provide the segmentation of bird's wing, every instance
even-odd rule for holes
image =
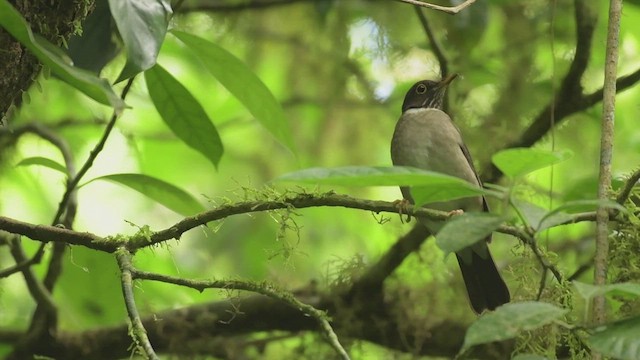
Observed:
[[[483,187],[482,183],[475,168],[471,155],[468,149],[464,143],[460,143],[460,148],[469,165],[473,171],[473,174],[474,172],[479,187]],[[483,195],[482,199],[483,203],[483,209],[485,212],[489,212],[489,208],[485,198]]]

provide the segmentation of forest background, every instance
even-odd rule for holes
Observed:
[[[640,303],[640,240],[637,217],[640,140],[637,118],[640,112],[640,2],[627,0],[620,19],[611,187],[606,200],[598,200],[599,158],[609,150],[601,144],[603,109],[609,3],[587,1],[468,1],[451,8],[416,7],[409,1],[321,0],[169,1],[62,1],[49,4],[1,0],[0,13],[0,229],[0,351],[8,358],[126,358],[133,352],[150,358],[196,356],[215,358],[452,358],[589,358],[600,353],[621,359],[639,359]],[[464,186],[432,175],[390,169],[389,144],[405,92],[416,81],[456,72],[461,75],[449,86],[447,110],[461,130],[481,177],[490,189],[492,216],[458,219],[456,237],[463,242],[495,230],[491,250],[511,291],[513,303],[479,319],[470,309],[454,258],[408,215],[448,219],[450,215],[411,208],[402,216],[393,202],[401,197],[397,185],[446,183],[445,197],[468,195]],[[593,285],[597,206],[611,217],[605,261],[607,287]],[[591,299],[605,297],[606,305],[593,320]]]

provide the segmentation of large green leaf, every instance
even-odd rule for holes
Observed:
[[[526,225],[535,228],[537,228],[538,225],[547,212],[547,210],[537,205],[527,201],[518,198],[514,198],[511,202],[511,206],[517,210],[519,215],[521,216],[526,223]]]
[[[127,54],[127,62],[116,82],[122,81],[150,68],[155,64],[158,53],[165,37],[172,11],[170,1],[166,0],[109,0],[109,7],[123,41]]]
[[[592,348],[605,356],[617,359],[632,360],[640,359],[640,317],[635,317],[603,326],[598,328],[590,338],[589,342]]]
[[[38,60],[51,69],[52,73],[81,92],[99,102],[113,107],[118,114],[124,109],[125,104],[113,90],[108,82],[104,79],[100,79],[93,74],[85,70],[72,66],[65,58],[60,55],[62,51],[54,45],[48,42],[44,38],[34,36],[29,26],[22,16],[5,0],[0,0],[0,26],[4,28],[38,58]]]
[[[172,75],[159,65],[155,66],[144,73],[150,97],[163,120],[177,137],[185,143],[205,156],[217,167],[223,152],[223,146],[217,130],[201,105],[186,88],[175,79]]]
[[[492,158],[493,163],[508,177],[518,177],[534,171],[540,169],[556,164],[570,158],[573,154],[569,151],[553,152],[536,149],[526,148],[515,148],[501,151],[495,154]]]
[[[464,341],[463,347],[461,352],[475,345],[509,339],[515,337],[522,331],[533,330],[551,322],[565,314],[568,311],[548,303],[531,301],[516,303],[509,303],[497,308],[495,311],[484,314],[473,323],[468,329]]]
[[[274,180],[289,182],[346,186],[412,186],[412,194],[416,204],[420,205],[430,202],[443,201],[482,194],[486,192],[459,178],[415,168],[398,166],[390,167],[347,166],[335,168],[311,168],[282,175]]]
[[[178,213],[185,216],[189,216],[204,211],[204,207],[191,195],[185,191],[171,184],[164,181],[147,175],[131,173],[123,173],[121,174],[115,174],[107,175],[92,179],[88,183],[98,180],[104,180],[113,182],[127,187],[136,191]]]
[[[436,244],[447,254],[458,251],[486,238],[489,235],[504,222],[504,218],[494,214],[486,213],[470,212],[451,218],[441,229],[436,236]]]
[[[109,7],[108,0],[97,0],[95,10],[82,22],[82,34],[76,34],[72,35],[68,42],[69,47],[68,52],[73,61],[75,66],[88,70],[98,75],[107,63],[109,63],[118,53],[120,48],[114,38],[115,27]]]
[[[35,165],[47,167],[47,168],[58,171],[67,176],[67,171],[65,166],[51,159],[42,157],[29,157],[22,160],[16,164],[16,167],[21,166],[28,166]]]
[[[244,63],[226,50],[211,42],[183,32],[172,30],[171,32],[191,50],[213,76],[248,109],[251,114],[280,142],[294,152],[294,144],[290,129],[281,106],[267,87]]]

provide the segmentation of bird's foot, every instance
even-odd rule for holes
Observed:
[[[455,209],[457,210],[453,210],[449,212],[448,211],[448,216],[451,217],[460,215],[464,214],[464,210],[460,209]]]
[[[408,213],[408,207],[412,204],[406,199],[400,199],[394,201],[393,204],[398,210],[399,216],[400,214],[400,219],[402,223],[409,223],[411,219],[411,215],[409,214]],[[406,220],[403,220],[403,214],[407,214]]]

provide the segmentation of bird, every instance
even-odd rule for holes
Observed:
[[[462,139],[461,133],[448,114],[443,111],[443,102],[448,85],[459,75],[453,73],[438,81],[430,80],[417,81],[407,92],[402,107],[402,114],[396,124],[391,143],[391,156],[394,166],[408,166],[458,177],[478,187],[483,187],[474,167],[470,153]],[[510,301],[509,290],[497,269],[487,245],[491,238],[491,234],[487,238],[461,250],[456,255],[466,288],[470,304],[475,313],[480,314],[486,310],[492,310]],[[448,212],[471,211],[490,211],[484,195],[448,201],[426,204],[425,207]],[[444,223],[419,217],[419,221],[435,236]],[[414,204],[410,187],[401,187],[403,198],[410,203]]]

